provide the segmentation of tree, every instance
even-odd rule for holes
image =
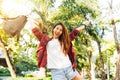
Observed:
[[[113,16],[113,7],[112,3],[113,5],[113,0],[111,0],[111,3],[109,3],[110,12],[111,20],[111,24],[113,27],[114,38],[116,47],[118,54],[117,60],[116,63],[116,73],[115,80],[119,80],[120,78],[119,73],[120,75],[120,48],[118,40],[118,36],[116,28],[116,24]]]
[[[2,47],[4,54],[6,62],[12,77],[15,78],[16,78],[16,74],[13,66],[9,56],[8,50],[6,48],[6,44],[3,39],[2,37],[3,35],[5,39],[6,38],[2,33],[1,31],[3,30],[0,30],[1,35],[0,38],[0,47]]]
[[[51,23],[49,19],[50,15],[49,12],[50,14],[50,10],[54,5],[55,0],[32,0],[35,6],[35,9],[34,7],[33,12],[38,13],[36,14],[40,17],[39,18],[35,20],[37,21],[39,27],[42,26],[43,26],[42,32],[48,34],[47,31],[49,28],[50,23]]]

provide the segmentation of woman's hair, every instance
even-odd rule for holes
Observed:
[[[65,55],[68,53],[69,48],[70,44],[70,40],[68,35],[68,31],[66,27],[63,23],[59,22],[60,23],[55,24],[53,28],[54,29],[57,25],[61,25],[62,27],[62,33],[58,39],[59,39],[61,46],[62,49]],[[52,31],[53,33],[53,30]]]

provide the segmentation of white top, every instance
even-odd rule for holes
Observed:
[[[52,39],[52,40],[48,42],[47,47],[47,68],[51,68],[50,69],[52,68],[59,69],[67,67],[71,65],[71,64],[70,60],[68,56],[68,54],[66,57],[61,49],[60,43],[59,43],[58,39]]]

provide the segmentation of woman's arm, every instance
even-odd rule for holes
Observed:
[[[31,21],[30,26],[31,24],[30,28],[32,31],[35,27],[36,28],[41,32],[42,32],[42,28],[43,28],[41,23],[38,23],[34,21]]]
[[[40,30],[36,27],[32,29],[33,34],[36,36],[39,41],[41,41],[42,38],[44,34],[42,32],[38,31]]]
[[[79,27],[75,29],[79,31],[83,30],[83,29],[91,24],[91,21],[89,21],[85,24],[80,26],[81,27]]]
[[[31,22],[31,24],[30,28],[35,36],[36,36],[39,41],[41,41],[41,39],[43,36],[44,35],[41,30],[42,30],[42,25],[38,25],[37,23],[33,22]]]
[[[87,23],[81,26],[70,32],[69,37],[72,42],[76,37],[78,33],[86,27],[90,25],[91,23],[91,21],[88,21]]]

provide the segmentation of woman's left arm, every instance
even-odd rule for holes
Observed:
[[[78,33],[86,27],[90,25],[91,23],[91,21],[88,21],[87,23],[81,26],[70,32],[69,37],[72,42],[76,37]]]
[[[79,27],[75,29],[79,31],[83,30],[83,29],[91,24],[91,21],[87,21],[89,22],[86,22],[86,24],[79,26],[81,27]]]

